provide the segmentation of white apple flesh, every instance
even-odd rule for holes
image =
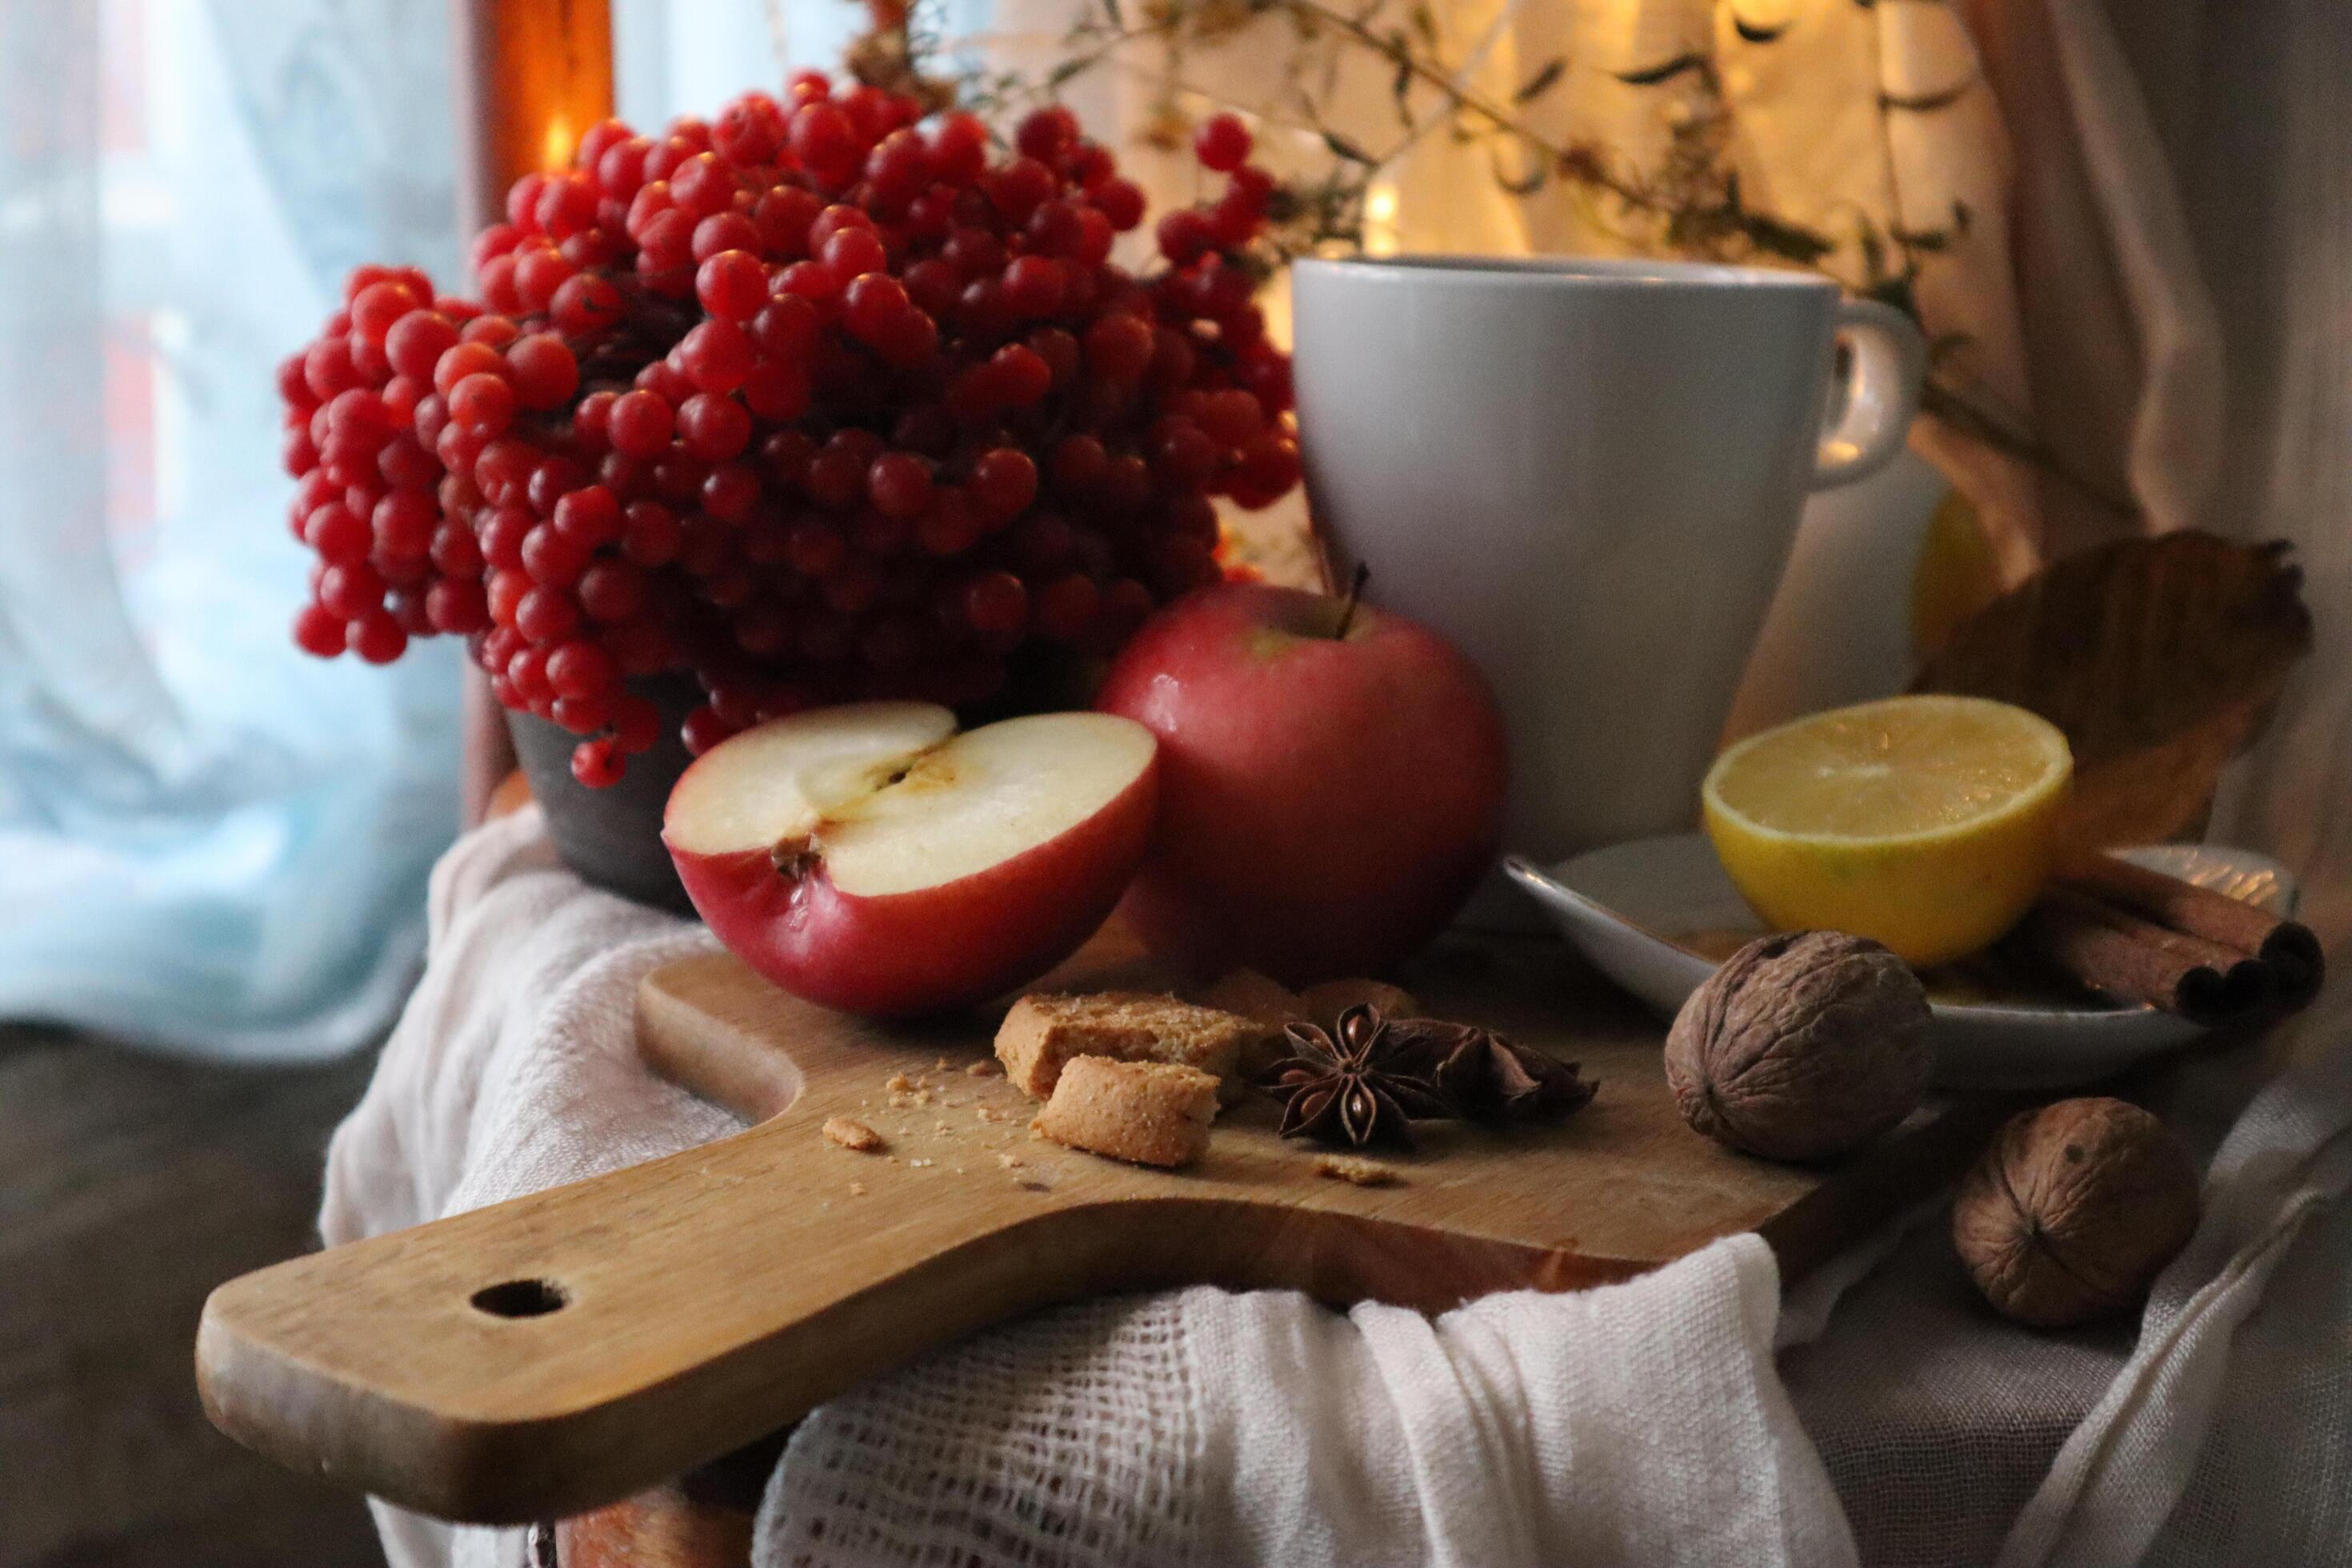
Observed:
[[[1097,713],[1050,713],[1013,719],[960,733],[949,710],[926,703],[877,702],[815,710],[751,729],[709,750],[682,774],[667,803],[663,835],[690,899],[722,942],[761,974],[799,996],[848,1012],[897,1016],[981,1002],[1035,978],[1076,949],[1115,906],[1150,843],[1157,801],[1157,745],[1149,730],[1126,719]]]

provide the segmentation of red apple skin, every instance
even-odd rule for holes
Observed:
[[[1224,584],[1193,592],[1148,622],[1118,657],[1097,699],[1099,709],[1140,721],[1159,739],[1162,799],[1159,837],[1122,909],[1147,944],[1203,977],[1248,965],[1293,985],[1381,972],[1421,947],[1448,921],[1494,860],[1509,771],[1504,724],[1482,675],[1438,633],[1404,617],[1359,605],[1343,639],[1331,637],[1341,606],[1328,597],[1265,584]]]
[[[978,873],[933,887],[882,896],[859,896],[840,890],[818,864],[796,878],[779,872],[766,849],[712,855],[670,850],[688,897],[720,942],[761,975],[799,997],[838,1010],[876,1016],[902,1016],[971,1005],[997,996],[1043,974],[1082,945],[1113,910],[1150,844],[1157,809],[1159,766],[1157,758],[1104,807],[1059,836]]]

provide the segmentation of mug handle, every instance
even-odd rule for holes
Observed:
[[[1843,406],[1833,427],[1821,441],[1810,489],[1832,489],[1863,479],[1881,468],[1903,447],[1908,428],[1917,412],[1926,359],[1924,342],[1914,321],[1897,310],[1876,301],[1842,300],[1837,317],[1838,337],[1852,346],[1853,369]]]

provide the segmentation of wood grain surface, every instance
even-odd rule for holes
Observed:
[[[1759,1229],[1793,1276],[1953,1173],[1975,1152],[1998,1108],[1938,1103],[1832,1170],[1776,1166],[1721,1150],[1682,1127],[1662,1079],[1659,1027],[1546,941],[1444,944],[1407,978],[1431,1012],[1484,1024],[1583,1064],[1600,1097],[1567,1123],[1510,1135],[1432,1123],[1390,1187],[1360,1187],[1317,1174],[1318,1149],[1275,1137],[1273,1106],[1256,1096],[1222,1118],[1207,1158],[1180,1173],[1142,1170],[1039,1142],[1026,1130],[1034,1107],[1004,1079],[965,1071],[991,1056],[987,1016],[895,1027],[831,1014],[786,996],[725,955],[677,963],[648,978],[640,997],[640,1044],[656,1068],[761,1124],[732,1139],[599,1178],[280,1265],[224,1286],[207,1305],[197,1352],[208,1411],[225,1430],[277,1458],[440,1516],[505,1523],[580,1511],[628,1496],[773,1430],[834,1394],[959,1336],[1041,1305],[1097,1293],[1192,1283],[1298,1288],[1336,1304],[1370,1298],[1433,1311],[1497,1289],[1572,1289],[1633,1277],[1728,1233]],[[1136,984],[1136,960],[1108,937],[1076,960],[1063,984]],[[818,1131],[835,1114],[863,1120],[889,1140],[884,1153],[855,1154]]]

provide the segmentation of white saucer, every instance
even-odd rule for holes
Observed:
[[[1689,834],[1638,840],[1580,855],[1547,870],[1517,856],[1505,860],[1506,872],[1544,909],[1570,942],[1601,971],[1669,1018],[1717,964],[1663,934],[1720,931],[1762,932],[1763,928],[1732,886],[1704,835]],[[2093,1003],[1936,1004],[1930,1028],[1938,1083],[1976,1088],[2043,1089],[2095,1081],[2196,1037],[2200,1026],[2151,1007],[2110,1007]],[[2123,858],[2284,915],[2293,913],[2296,893],[2292,877],[2275,860],[2250,851],[2198,846],[2158,846],[2126,851]]]

